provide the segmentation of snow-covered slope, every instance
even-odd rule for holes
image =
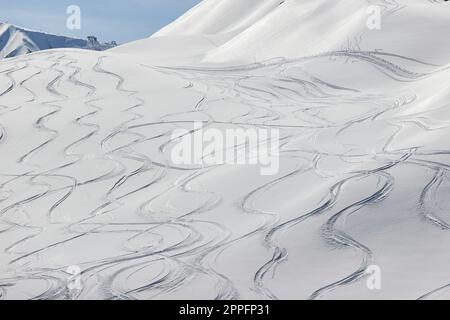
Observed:
[[[101,299],[276,299],[436,299],[449,297],[450,229],[450,80],[450,2],[419,0],[285,0],[206,0],[152,37],[103,52],[68,49],[48,50],[0,62],[0,298]],[[171,155],[179,140],[173,131],[186,128],[185,135],[196,136],[194,121],[202,121],[205,129],[223,133],[226,129],[280,130],[279,172],[272,176],[261,175],[261,164],[178,165]],[[379,5],[382,10],[381,30],[369,30],[366,23],[369,5]],[[381,288],[366,285],[371,271],[378,270]],[[236,150],[244,146],[233,140],[227,150]]]
[[[148,39],[139,41],[141,51],[132,43],[115,49],[124,52],[147,52],[146,46],[151,46],[154,58],[157,50],[153,47],[159,42],[172,40],[175,48],[181,37],[208,39],[212,45],[194,58],[213,63],[239,63],[252,62],[281,57],[289,59],[330,51],[358,49],[363,50],[382,50],[393,53],[425,58],[437,63],[445,63],[450,55],[450,42],[448,36],[449,2],[435,0],[385,1],[381,0],[371,1],[358,0],[336,1],[312,0],[275,0],[254,1],[204,0],[186,14]],[[370,30],[367,26],[367,22],[373,12],[369,10],[369,5],[378,5],[382,12],[381,30]],[[427,48],[439,48],[439,52],[433,52]],[[388,33],[390,41],[385,40]],[[183,56],[191,57],[188,53]],[[133,50],[127,49],[131,45]]]
[[[29,30],[12,25],[12,24],[0,22],[0,58],[8,58],[43,50],[58,48],[81,48],[95,50],[105,50],[112,47],[109,45],[94,45],[86,40],[78,39],[55,35]]]
[[[266,16],[277,9],[283,1],[277,0],[255,1],[238,1],[209,0],[203,1],[173,23],[167,26],[153,35],[153,37],[157,37],[175,35],[193,35],[200,34],[204,35],[223,34],[236,34],[245,30],[264,18]]]

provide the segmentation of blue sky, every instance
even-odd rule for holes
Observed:
[[[202,0],[77,0],[0,0],[0,20],[5,21],[28,28],[61,35],[84,38],[89,35],[96,35],[101,42],[115,40],[120,43],[126,42],[147,37],[172,21]],[[66,26],[67,15],[66,10],[69,5],[77,5],[81,8],[82,30],[69,30]]]

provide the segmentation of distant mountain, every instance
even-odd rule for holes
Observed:
[[[107,43],[103,44],[99,43],[95,37],[89,37],[87,40],[49,34],[42,32],[34,31],[12,25],[8,23],[0,22],[0,59],[13,57],[37,51],[56,48],[80,48],[100,51],[108,49],[115,46],[115,43]]]

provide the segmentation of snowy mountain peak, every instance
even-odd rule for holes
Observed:
[[[103,44],[89,40],[79,39],[56,35],[48,34],[43,32],[30,30],[13,25],[9,23],[0,22],[0,59],[13,57],[38,51],[57,48],[78,48],[102,51],[114,46],[110,44]]]

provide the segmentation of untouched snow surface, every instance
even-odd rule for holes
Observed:
[[[450,2],[417,0],[380,1],[344,0],[206,0],[173,23],[149,38],[103,52],[68,49],[49,50],[0,61],[0,299],[249,299],[428,299],[449,298],[450,228],[450,40]],[[202,121],[207,128],[277,128],[281,133],[280,170],[276,176],[262,176],[256,165],[182,166],[174,164],[170,155],[176,142],[171,133],[178,128],[192,130],[194,121]],[[381,30],[367,29],[368,5],[378,5],[383,9]],[[381,290],[369,290],[366,283],[371,265],[381,268]]]
[[[57,48],[81,48],[95,50],[105,50],[111,48],[111,45],[92,44],[87,40],[78,39],[55,35],[29,30],[12,25],[12,24],[0,22],[0,58],[9,58],[18,56],[42,50]]]

